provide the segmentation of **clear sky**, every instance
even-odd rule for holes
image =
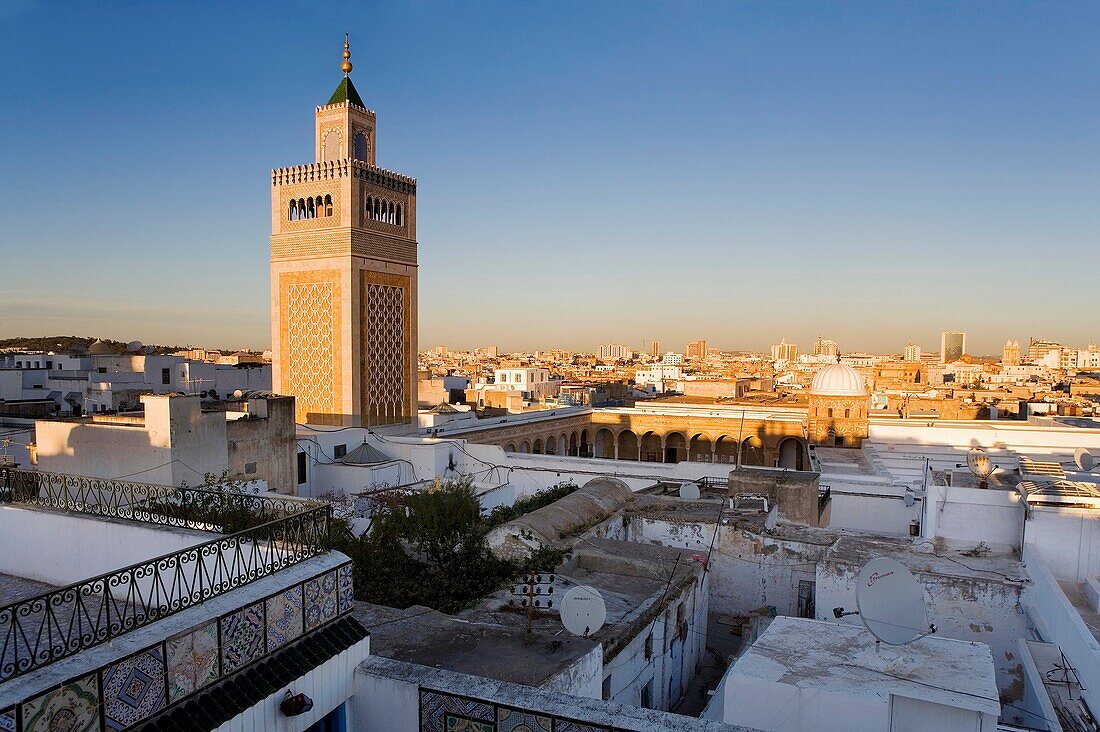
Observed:
[[[939,350],[939,330],[965,329],[971,353],[996,353],[1005,338],[1047,337],[1081,345],[1100,337],[1096,300],[1100,255],[1100,2],[618,2],[90,3],[0,0],[0,37],[3,224],[0,228],[0,336],[70,334],[225,347],[268,346],[269,169],[312,161],[313,109],[337,86],[343,32],[351,33],[356,88],[379,116],[378,164],[419,178],[420,345],[583,348],[657,338],[668,351],[699,337],[726,349],[763,349],[783,336],[807,349],[818,333],[838,340],[842,350],[898,351],[910,337],[927,350]]]

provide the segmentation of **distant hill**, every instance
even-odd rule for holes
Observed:
[[[58,335],[41,337],[20,337],[0,339],[0,350],[19,350],[63,353],[71,351],[86,352],[89,346],[97,340],[93,337],[71,336]],[[124,354],[128,353],[126,342],[104,339],[112,354]],[[188,348],[185,346],[154,346],[154,353],[169,353]]]

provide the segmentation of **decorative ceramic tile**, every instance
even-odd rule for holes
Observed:
[[[45,732],[55,730],[67,730],[71,732],[90,732],[100,730],[98,709],[100,701],[96,673],[71,682],[58,689],[46,693],[22,705],[23,732]]]
[[[606,726],[591,725],[589,724],[556,718],[554,720],[554,732],[611,732],[611,728]]]
[[[160,645],[154,648],[143,651],[106,668],[102,673],[103,703],[107,729],[123,730],[147,718],[165,705],[165,664]]]
[[[336,572],[330,572],[305,582],[305,596],[306,630],[313,630],[337,615]]]
[[[303,609],[303,590],[302,585],[298,585],[266,600],[267,648],[269,652],[285,644],[301,635],[303,631],[304,614]]]
[[[16,711],[15,707],[10,707],[10,708],[0,711],[0,732],[16,732]]]
[[[199,690],[218,678],[218,638],[217,625],[215,621],[167,642],[168,691],[170,703],[177,701]]]
[[[445,717],[444,726],[445,732],[495,732],[495,727],[492,723],[469,719],[450,713],[445,713]]]
[[[494,728],[495,712],[494,705],[476,700],[428,690],[420,689],[420,715],[422,732],[446,732],[446,725],[445,715],[449,713],[471,720],[479,720],[490,724],[489,730]]]
[[[222,674],[229,674],[259,658],[264,652],[264,603],[260,602],[237,611],[224,617],[221,622],[221,646]]]
[[[339,612],[343,613],[351,610],[354,602],[354,597],[352,571],[352,564],[347,564],[338,568],[339,606]]]
[[[503,707],[497,707],[497,732],[551,732],[551,720],[549,716],[540,715],[529,712],[510,709]]]

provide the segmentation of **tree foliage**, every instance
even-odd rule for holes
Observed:
[[[491,517],[482,518],[479,501],[468,478],[458,481],[437,481],[430,490],[386,498],[368,533],[357,537],[352,535],[345,522],[337,522],[336,548],[352,557],[356,598],[374,603],[404,608],[416,604],[451,613],[470,607],[483,597],[506,586],[525,571],[552,569],[565,558],[566,552],[544,547],[535,551],[526,562],[513,562],[498,558],[491,552],[486,537],[489,530],[497,524]],[[514,513],[510,518],[534,509]],[[526,506],[546,505],[536,502]]]

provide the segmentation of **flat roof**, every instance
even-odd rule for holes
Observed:
[[[931,636],[926,636],[904,646],[892,646],[878,642],[863,626],[782,616],[775,619],[735,663],[729,672],[734,676],[749,677],[809,689],[888,701],[891,694],[999,716],[1000,705],[991,649],[985,644]]]

